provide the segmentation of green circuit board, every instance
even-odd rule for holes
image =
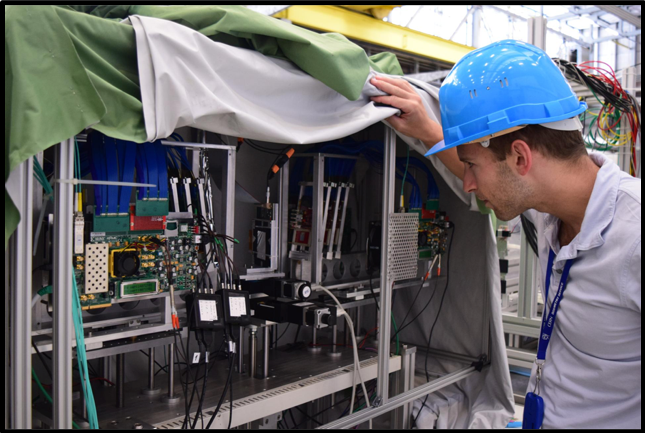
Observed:
[[[139,297],[163,293],[169,291],[168,272],[168,254],[170,258],[170,269],[173,276],[174,290],[179,291],[195,289],[199,273],[198,255],[197,246],[194,241],[193,225],[183,224],[177,236],[167,237],[160,234],[135,234],[131,233],[119,234],[96,232],[91,233],[90,242],[85,245],[85,253],[74,255],[75,274],[83,309],[103,308],[111,305],[114,300],[129,298],[134,300]],[[168,251],[149,239],[154,236],[158,239],[166,239]]]

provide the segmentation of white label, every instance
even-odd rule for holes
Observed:
[[[247,315],[245,297],[235,296],[230,296],[229,299],[229,309],[231,317],[239,317]]]
[[[200,315],[201,321],[218,321],[217,310],[217,301],[213,300],[199,300]]]
[[[200,353],[199,352],[195,352],[193,356],[193,359],[192,363],[194,364],[198,364],[199,362],[200,357]]]
[[[188,230],[188,226],[187,224],[184,224],[180,225],[180,231],[183,232],[187,232]]]
[[[104,237],[106,236],[106,232],[91,232],[90,235],[91,238],[98,237]]]

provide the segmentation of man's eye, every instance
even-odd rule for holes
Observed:
[[[473,163],[469,162],[465,162],[466,165],[470,168],[471,168],[475,165]]]

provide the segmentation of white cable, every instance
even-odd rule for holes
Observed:
[[[41,298],[41,297],[37,292],[32,299],[32,308],[34,308]]]
[[[353,409],[355,397],[355,380],[357,372],[365,396],[367,408],[371,407],[368,394],[360,372],[360,362],[357,349],[358,346],[355,335],[354,325],[348,313],[344,309],[336,297],[326,288],[321,286],[321,289],[325,291],[335,302],[339,307],[341,314],[345,316],[347,321],[351,328],[351,334],[353,341],[354,365],[352,392],[352,396],[349,413],[351,414]]]

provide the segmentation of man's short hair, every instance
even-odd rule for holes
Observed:
[[[511,152],[511,144],[516,140],[522,140],[526,142],[532,150],[540,153],[545,156],[561,160],[572,162],[587,154],[581,132],[577,130],[571,131],[566,131],[551,129],[536,124],[532,124],[518,130],[498,137],[491,138],[489,149],[491,150],[498,161],[503,161]]]

